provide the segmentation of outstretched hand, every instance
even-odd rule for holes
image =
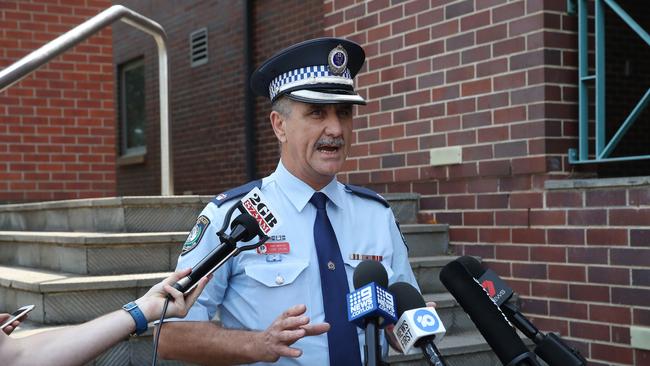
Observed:
[[[327,323],[320,323],[314,324],[310,323],[310,319],[305,315],[306,309],[305,305],[300,304],[290,308],[277,318],[274,321],[266,330],[258,334],[259,348],[264,352],[260,361],[275,362],[281,357],[292,357],[294,358],[302,356],[302,350],[296,348],[290,347],[293,343],[306,336],[320,335],[328,331],[331,326]]]
[[[208,282],[213,277],[211,275],[201,278],[198,282],[196,287],[186,295],[171,286],[191,272],[190,268],[174,273],[159,283],[155,285],[142,297],[135,301],[142,310],[147,320],[152,321],[160,318],[165,300],[168,294],[172,296],[172,300],[170,301],[166,312],[165,317],[185,317],[192,306]]]

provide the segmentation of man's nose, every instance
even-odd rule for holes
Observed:
[[[326,120],[326,127],[325,131],[326,135],[333,136],[341,136],[343,132],[342,122],[337,113],[328,113],[328,117]]]

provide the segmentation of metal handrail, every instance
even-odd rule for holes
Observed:
[[[171,162],[170,130],[168,100],[168,74],[167,37],[163,28],[157,23],[121,5],[114,5],[29,54],[0,72],[0,93],[15,84],[46,63],[106,27],[119,20],[153,36],[158,49],[159,86],[160,116],[161,169],[161,195],[173,195],[173,174]]]

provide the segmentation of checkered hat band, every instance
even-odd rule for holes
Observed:
[[[336,75],[331,73],[327,65],[305,67],[287,72],[280,75],[271,81],[269,88],[270,99],[272,100],[280,93],[285,90],[298,86],[312,84],[334,84],[353,85],[353,81],[349,70],[345,69],[341,75]]]

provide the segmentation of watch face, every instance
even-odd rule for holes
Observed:
[[[133,302],[132,302],[125,304],[123,307],[123,309],[127,311],[131,311],[133,309],[137,307],[137,304]]]

